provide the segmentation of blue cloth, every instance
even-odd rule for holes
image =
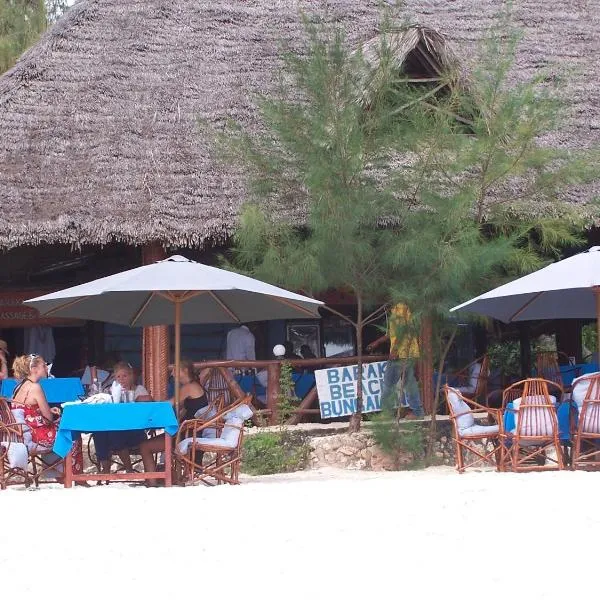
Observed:
[[[178,429],[178,425],[172,405],[168,402],[137,402],[120,404],[83,404],[66,406],[63,412],[53,449],[56,454],[62,457],[66,456],[72,446],[74,435],[83,432],[114,431],[125,431],[164,428],[169,435],[175,435]]]
[[[295,393],[298,398],[304,398],[307,394],[315,385],[315,378],[313,373],[292,373],[292,378],[295,385]],[[249,393],[256,393],[257,396],[266,396],[266,391],[265,389],[254,375],[242,375],[235,378],[244,392]]]
[[[557,418],[559,433],[559,439],[562,441],[569,441],[571,436],[570,427],[570,416],[573,403],[569,401],[559,403],[557,409]],[[506,410],[503,416],[504,428],[506,432],[511,433],[515,428],[515,417],[514,404],[511,402],[507,404]]]
[[[80,399],[85,395],[83,387],[79,378],[49,378],[41,379],[40,383],[49,404],[59,404],[63,402],[74,401]],[[4,379],[0,391],[1,396],[11,399],[13,392],[19,381],[15,379]]]
[[[138,447],[140,443],[147,439],[145,430],[131,430],[129,431],[109,431],[95,432],[93,435],[96,454],[97,458],[102,461],[110,459],[112,452]]]

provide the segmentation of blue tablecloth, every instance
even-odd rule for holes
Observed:
[[[63,402],[74,401],[79,399],[85,395],[83,387],[79,378],[71,377],[67,378],[59,378],[41,379],[40,383],[49,404],[59,404]],[[4,379],[0,389],[0,396],[5,397],[10,399],[19,380],[13,379]]]
[[[136,402],[120,404],[88,404],[70,405],[65,407],[62,415],[53,450],[58,455],[62,457],[66,456],[72,446],[74,435],[84,432],[138,430],[164,428],[169,435],[177,434],[178,425],[172,405],[168,402]]]
[[[569,401],[559,403],[557,409],[557,419],[559,431],[559,437],[561,441],[569,441],[571,436],[570,427],[570,417],[571,407],[575,405]],[[504,428],[506,432],[512,432],[515,428],[515,419],[514,404],[511,402],[507,404],[506,410],[503,416]]]
[[[304,398],[309,391],[315,386],[315,378],[313,373],[292,373],[292,378],[294,382],[295,393],[298,398]],[[266,389],[261,385],[255,375],[243,375],[235,377],[243,391],[247,393],[256,393],[257,396],[266,396]]]

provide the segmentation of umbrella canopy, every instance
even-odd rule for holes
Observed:
[[[600,340],[600,246],[595,246],[586,251],[548,266],[490,291],[451,309],[453,311],[461,311],[472,312],[492,317],[506,323],[529,320],[578,318],[579,319],[597,319]]]
[[[35,308],[42,314],[62,317],[95,320],[131,326],[144,326],[173,324],[175,320],[173,304],[177,298],[181,304],[181,324],[226,323],[281,319],[319,318],[318,308],[321,302],[248,277],[199,263],[180,256],[173,256],[167,259],[29,300],[24,303]]]
[[[26,301],[25,304],[35,308],[43,315],[59,317],[95,320],[131,326],[175,325],[175,362],[176,400],[179,396],[180,324],[227,323],[282,319],[318,318],[321,302],[248,277],[199,263],[180,256],[170,258]]]

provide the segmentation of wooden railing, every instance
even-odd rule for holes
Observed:
[[[281,360],[241,361],[214,360],[195,363],[195,367],[201,371],[201,383],[206,386],[215,376],[225,382],[232,399],[237,399],[245,395],[231,370],[244,370],[253,369],[257,372],[263,369],[267,371],[267,408],[257,410],[257,414],[266,417],[268,425],[275,425],[279,422],[278,405],[281,394],[280,386]],[[357,364],[357,357],[301,359],[285,361],[298,370],[309,368],[326,368]],[[317,391],[314,385],[302,400],[291,416],[287,421],[288,424],[298,424],[305,415],[320,414],[319,408],[312,406],[317,404]],[[363,357],[363,363],[387,360],[387,355],[369,355]]]

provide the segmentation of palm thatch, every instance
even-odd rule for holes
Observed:
[[[377,35],[378,1],[326,0],[251,0],[218,4],[207,0],[80,0],[0,81],[0,203],[0,248],[43,243],[107,243],[113,240],[141,244],[158,241],[168,246],[198,246],[224,242],[232,232],[239,209],[245,198],[243,179],[235,168],[226,168],[212,155],[210,143],[201,136],[195,122],[200,118],[218,128],[229,117],[251,130],[260,127],[254,102],[257,95],[272,90],[277,81],[283,39],[289,47],[301,50],[304,37],[299,11],[337,21],[348,31],[352,43],[359,45]],[[572,2],[568,11],[559,0],[522,0],[516,14],[526,33],[519,52],[515,80],[529,76],[553,64],[570,75],[564,82],[572,107],[572,120],[548,142],[563,147],[593,147],[600,143],[600,91],[596,83],[600,72],[600,43],[596,35],[600,17],[584,0]],[[429,29],[417,39],[402,38],[401,60],[414,59],[422,50],[442,67],[452,54],[438,51],[447,44],[438,32],[451,42],[462,64],[468,67],[474,46],[493,22],[498,0],[407,0],[411,18]],[[579,189],[573,198],[588,198],[595,190]]]

